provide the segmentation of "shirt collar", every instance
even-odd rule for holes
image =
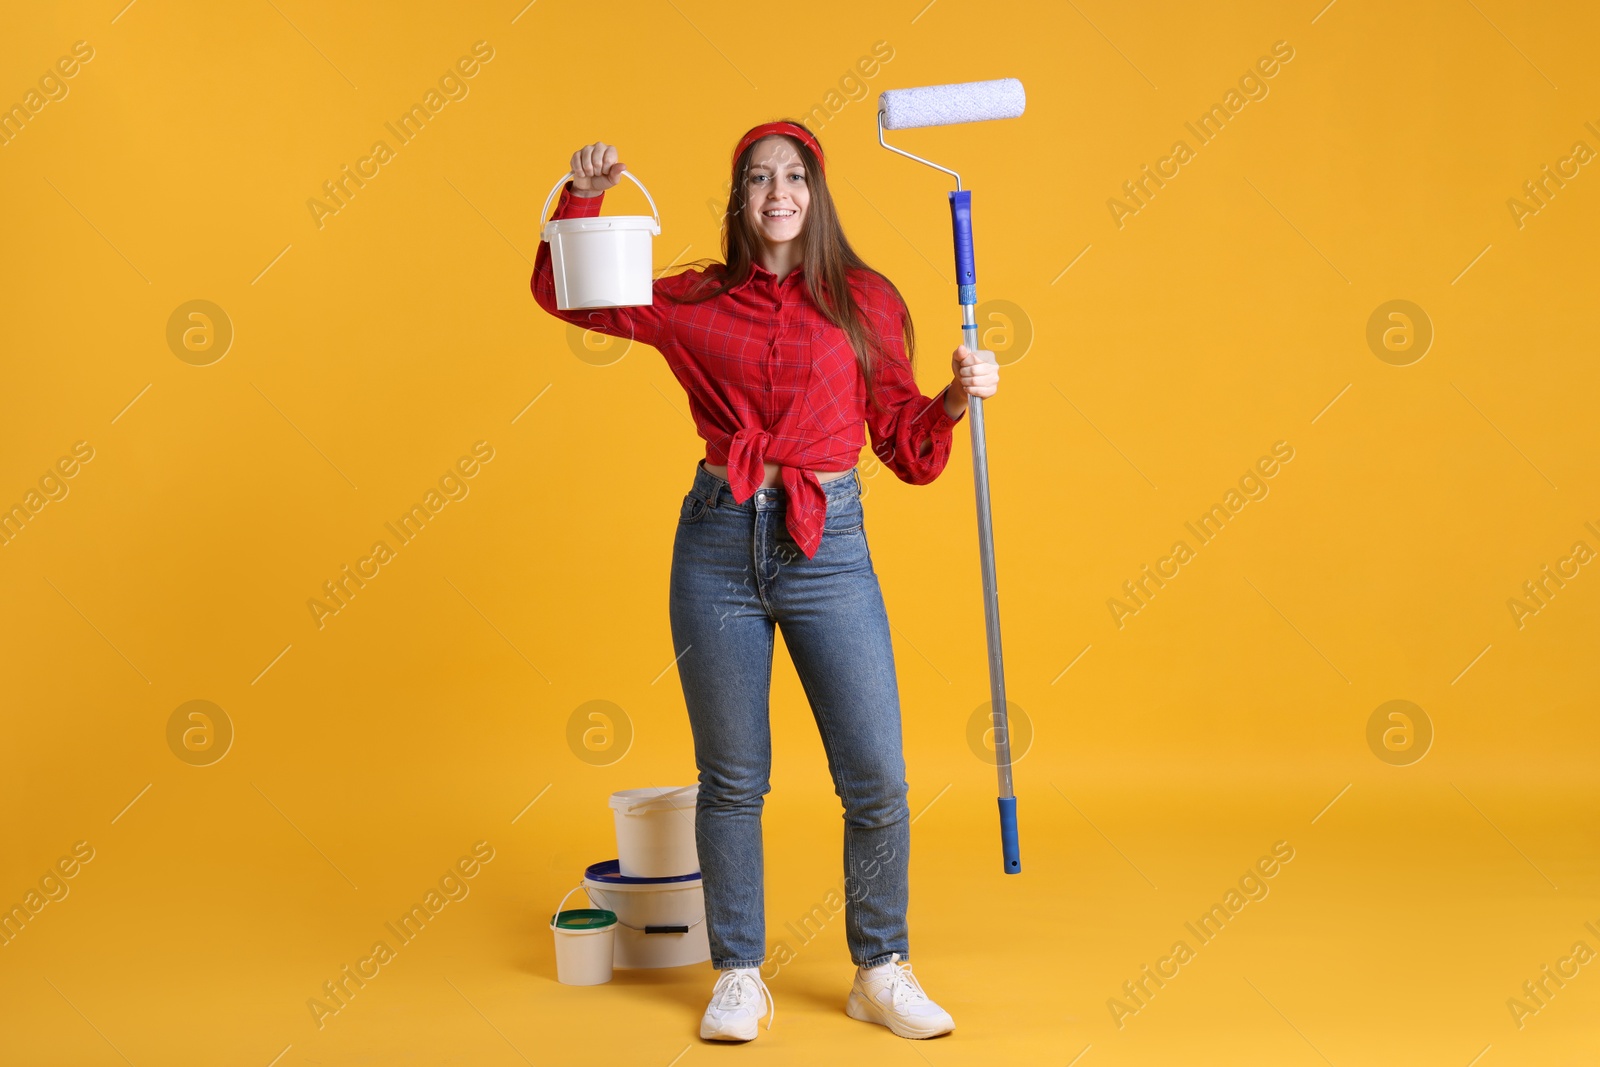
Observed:
[[[738,288],[754,283],[758,277],[776,281],[776,274],[758,261],[752,260],[751,271],[745,280]],[[795,267],[778,285],[791,284],[799,284],[803,279],[803,264]],[[791,283],[791,279],[797,279]]]

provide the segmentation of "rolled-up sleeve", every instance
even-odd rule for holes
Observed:
[[[553,259],[549,243],[541,239],[530,284],[534,299],[550,314],[574,325],[612,336],[632,339],[653,346],[670,336],[672,306],[662,297],[661,288],[669,279],[656,278],[652,284],[652,304],[643,306],[561,310],[557,306]],[[604,194],[590,197],[577,196],[570,180],[563,187],[552,219],[594,218],[600,214]]]
[[[954,427],[966,414],[953,418],[944,409],[944,390],[931,399],[921,395],[905,350],[900,318],[901,303],[889,292],[874,299],[868,314],[877,330],[886,357],[877,365],[874,391],[883,407],[877,411],[869,400],[866,419],[872,438],[872,452],[902,480],[913,485],[932,482],[944,469],[952,448]]]

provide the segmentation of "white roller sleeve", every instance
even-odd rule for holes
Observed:
[[[879,105],[885,128],[896,129],[946,125],[1020,117],[1025,109],[1025,93],[1021,82],[1014,78],[950,84],[880,92]]]

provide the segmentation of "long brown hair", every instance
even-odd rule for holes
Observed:
[[[810,198],[801,234],[803,275],[810,300],[828,320],[845,331],[865,381],[870,405],[881,408],[873,388],[879,359],[886,358],[881,340],[870,328],[848,282],[849,271],[865,271],[880,278],[894,294],[901,307],[901,326],[908,362],[914,357],[914,329],[906,303],[890,280],[866,264],[853,249],[845,236],[823,172],[813,152],[796,137],[776,133],[794,146],[803,164]],[[698,303],[723,294],[748,279],[760,241],[746,217],[750,160],[760,139],[747,147],[732,164],[732,185],[722,227],[723,262],[705,259],[687,265],[702,268],[704,281],[684,294],[663,294],[675,304]]]

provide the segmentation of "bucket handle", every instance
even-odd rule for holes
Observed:
[[[661,925],[647,925],[642,928],[622,921],[619,914],[618,924],[632,930],[646,934],[681,933],[687,933],[691,929],[705,921],[705,915],[689,924]],[[592,903],[595,902],[595,890],[587,890]],[[599,903],[605,903],[603,894]],[[614,912],[615,908],[606,908]]]
[[[591,904],[595,903],[593,895],[589,893],[585,885],[581,881],[578,885],[569,890],[567,894],[563,897],[556,911],[551,918],[552,925],[557,922],[566,902],[574,892],[583,889],[589,898]]]
[[[548,195],[539,216],[542,227],[551,204],[557,193],[568,180],[576,176],[574,172],[569,172],[559,179]],[[641,181],[634,176],[631,171],[623,170],[622,175],[637,184],[650,203],[654,218],[657,232],[660,232],[660,216],[653,199]]]
[[[672,798],[697,788],[698,782],[690,785],[678,788],[652,797],[639,799],[625,807],[617,809],[626,815],[642,811],[656,811],[665,808],[670,810],[674,805],[664,803]]]

